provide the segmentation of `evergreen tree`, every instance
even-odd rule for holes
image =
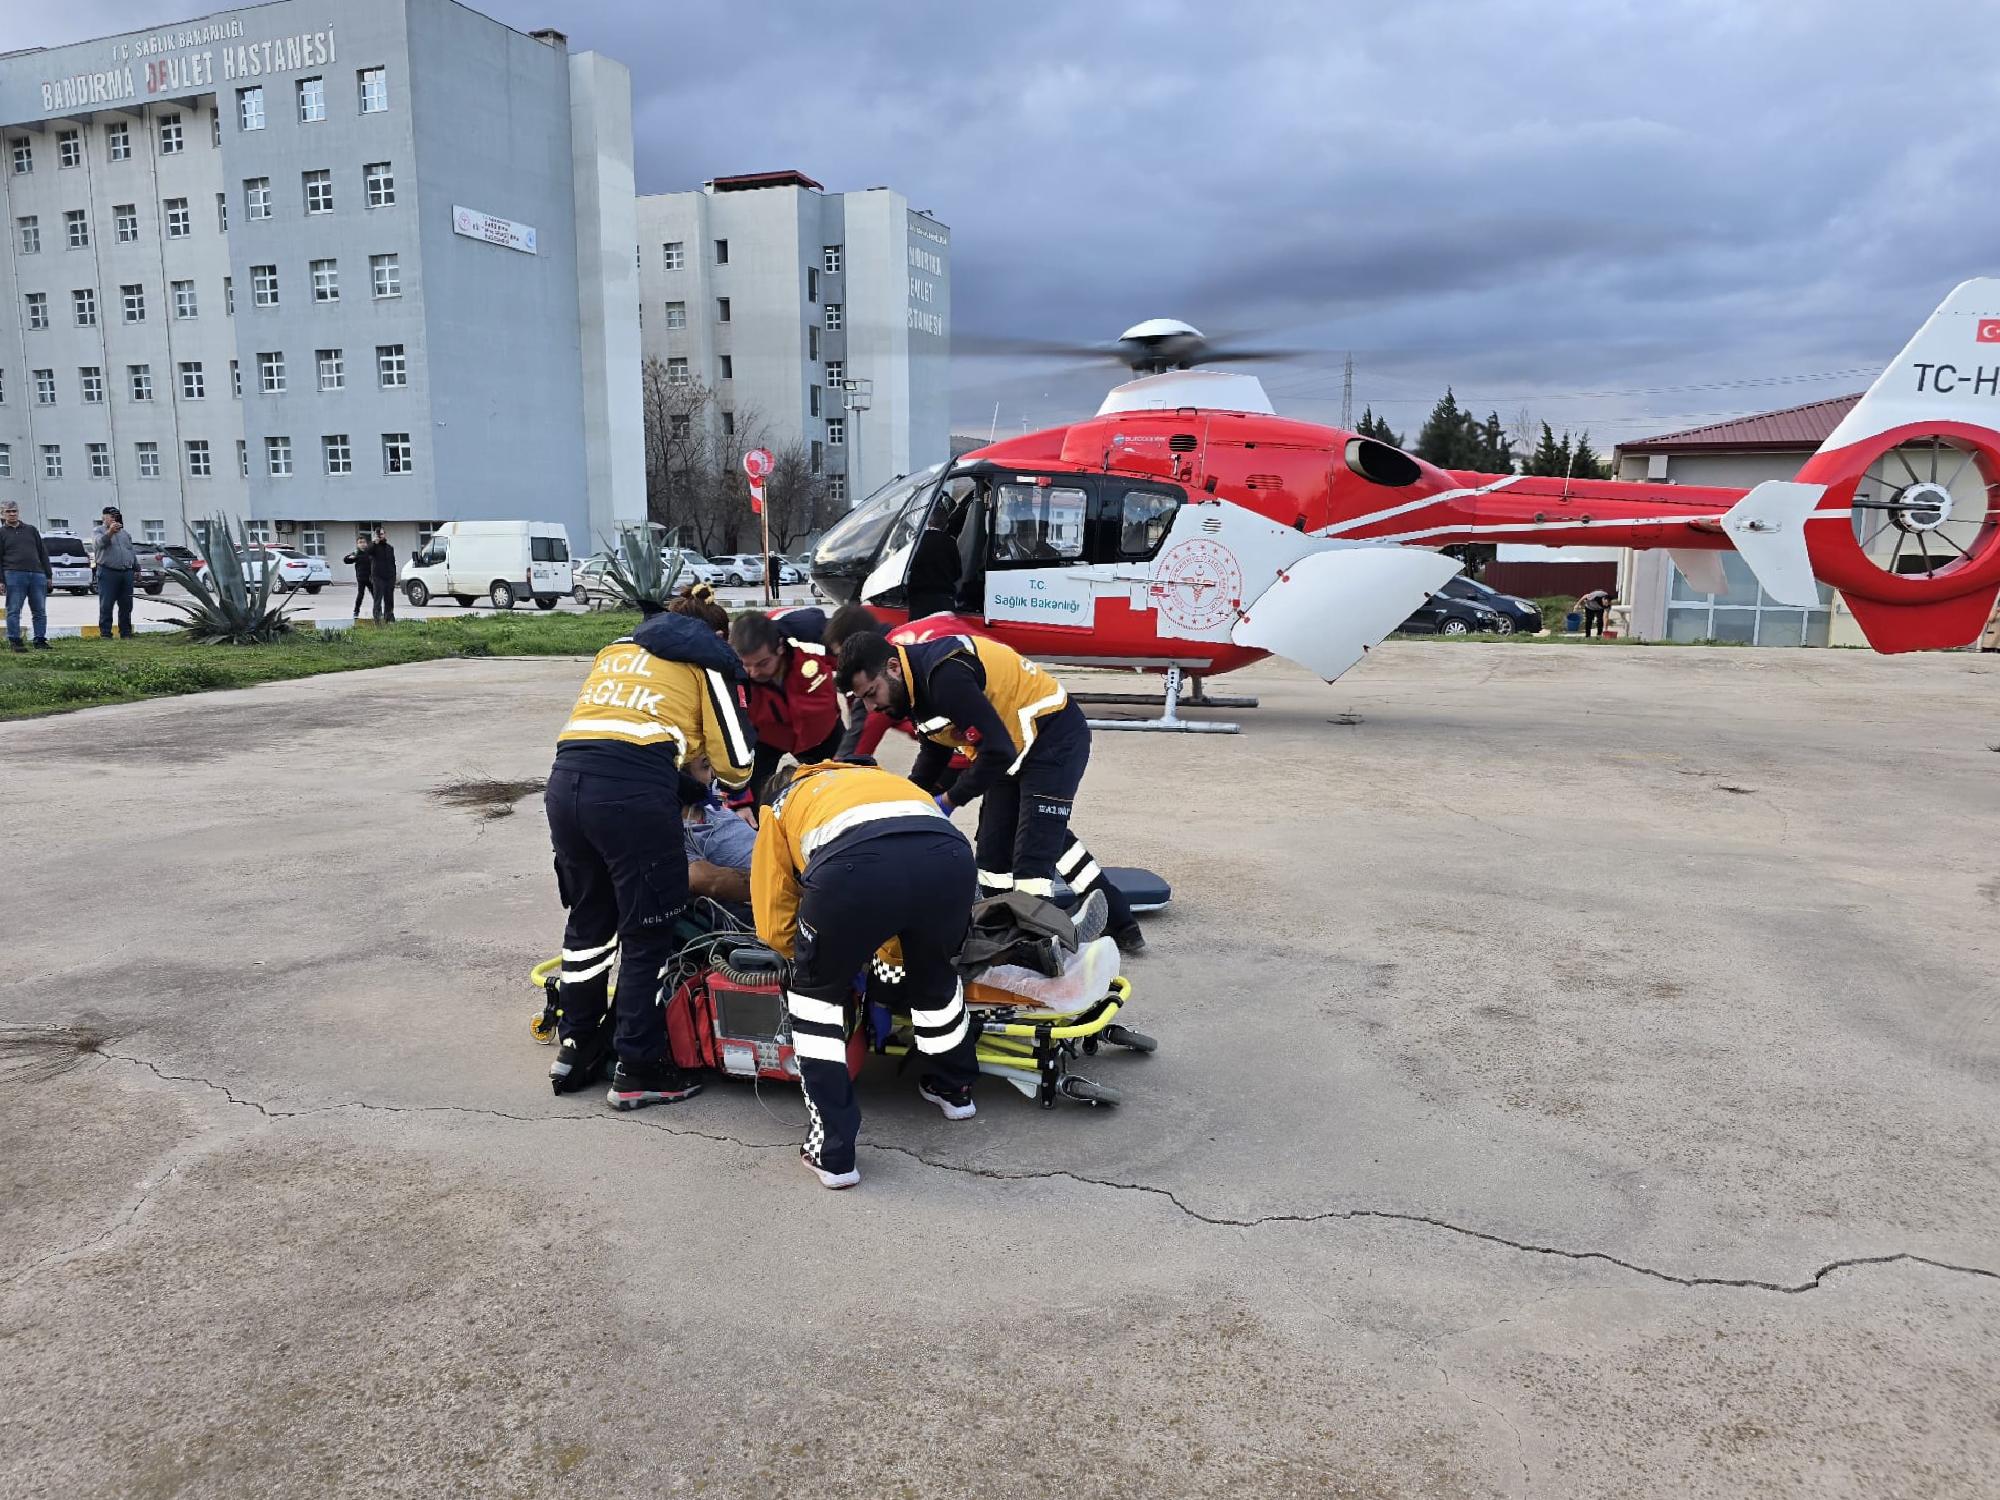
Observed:
[[[1571,456],[1571,472],[1573,477],[1595,479],[1610,477],[1608,463],[1598,457],[1591,447],[1586,430],[1578,436],[1573,446]]]
[[[1377,440],[1399,449],[1403,446],[1401,437],[1393,431],[1385,419],[1372,414],[1372,407],[1365,410],[1355,430],[1357,435]]]
[[[1541,436],[1533,453],[1524,464],[1523,472],[1528,475],[1563,477],[1569,474],[1572,456],[1567,433],[1559,443],[1549,425],[1545,421],[1541,426]]]
[[[1475,467],[1487,473],[1504,474],[1513,472],[1514,462],[1512,443],[1495,412],[1490,412],[1488,417],[1477,431],[1479,450]]]
[[[1445,396],[1438,401],[1420,431],[1414,450],[1417,456],[1441,468],[1460,469],[1471,467],[1474,460],[1473,445],[1469,438],[1467,417],[1457,403],[1453,393],[1449,387]]]

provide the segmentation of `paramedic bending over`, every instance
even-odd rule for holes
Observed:
[[[809,1115],[809,1133],[801,1158],[828,1189],[858,1184],[855,1148],[861,1116],[847,1062],[847,1038],[853,1026],[853,979],[886,943],[898,941],[916,1044],[929,1069],[920,1076],[919,1093],[953,1121],[973,1117],[972,1086],[977,1077],[976,1041],[953,962],[965,940],[976,886],[973,850],[926,793],[907,780],[878,768],[826,762],[774,774],[759,823],[752,869],[752,893],[758,937],[791,962],[785,997]]]

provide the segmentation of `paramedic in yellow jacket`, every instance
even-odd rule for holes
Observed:
[[[828,1189],[857,1184],[855,1146],[861,1116],[846,1061],[854,981],[883,943],[899,938],[916,1045],[933,1070],[921,1075],[918,1092],[953,1121],[973,1117],[972,1085],[977,1077],[976,1041],[953,962],[965,938],[976,887],[973,850],[926,793],[908,780],[874,767],[826,761],[775,775],[768,785],[753,856],[752,899],[759,938],[792,961],[785,995],[811,1123],[802,1158]]]
[[[699,620],[654,610],[632,634],[599,651],[561,733],[545,796],[560,896],[569,913],[562,950],[558,1051],[550,1076],[557,1094],[588,1087],[613,1049],[617,1060],[608,1099],[619,1110],[670,1102],[698,1093],[699,1084],[675,1066],[669,1054],[660,978],[676,946],[672,924],[689,900],[679,787],[683,765],[705,757],[720,785],[738,789],[748,780],[754,745],[741,695],[739,662],[727,645]],[[618,964],[615,1033],[607,1009],[607,988],[614,959]]]
[[[923,743],[909,777],[921,787],[940,787],[954,752],[968,753],[971,763],[936,799],[946,815],[978,798],[977,868],[982,897],[1013,889],[1074,906],[1094,889],[1105,892],[1111,935],[1125,953],[1142,951],[1145,939],[1125,899],[1070,830],[1070,815],[1090,754],[1091,734],[1083,713],[1053,676],[1000,641],[963,634],[901,644],[867,632],[844,641],[835,674],[839,688],[893,719],[907,721]]]

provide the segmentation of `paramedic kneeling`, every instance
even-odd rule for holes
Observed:
[[[972,1117],[977,1045],[953,962],[965,938],[976,887],[973,851],[924,791],[897,775],[874,767],[820,762],[774,776],[760,821],[753,861],[752,892],[758,937],[792,962],[785,995],[810,1123],[802,1158],[828,1189],[858,1184],[855,1150],[861,1115],[847,1064],[854,980],[882,944],[898,938],[916,1044],[934,1071],[921,1075],[918,1092],[953,1121]]]
[[[660,977],[675,948],[672,925],[690,898],[677,767],[704,757],[722,785],[739,787],[748,779],[753,743],[739,692],[736,657],[704,622],[654,609],[633,633],[599,652],[562,732],[545,794],[560,896],[569,914],[562,949],[557,1055],[549,1073],[556,1094],[587,1087],[614,1046],[618,1059],[607,1100],[621,1110],[690,1097],[700,1086],[670,1061]],[[614,958],[619,964],[614,1037],[606,992]]]

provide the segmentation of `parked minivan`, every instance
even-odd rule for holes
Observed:
[[[539,608],[550,609],[573,590],[574,580],[566,530],[560,523],[524,521],[457,521],[443,523],[428,543],[409,558],[401,571],[402,587],[412,606],[424,606],[435,596],[448,596],[464,607],[483,596],[497,609],[510,609],[521,599],[531,597]]]
[[[71,532],[57,531],[42,534],[51,567],[50,588],[88,595],[94,587],[93,564],[83,539]]]

